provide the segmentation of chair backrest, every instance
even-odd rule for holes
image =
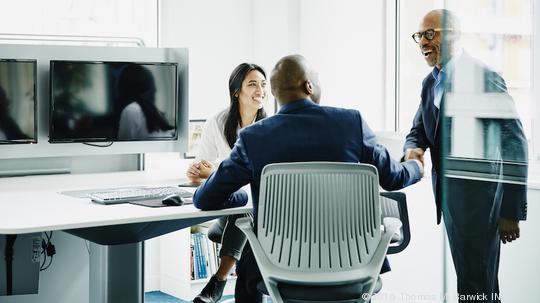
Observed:
[[[322,162],[270,164],[263,169],[260,189],[257,236],[266,255],[274,266],[290,270],[296,270],[306,273],[344,271],[353,269],[369,263],[380,241],[381,235],[381,224],[378,181],[378,175],[375,167],[367,164]]]

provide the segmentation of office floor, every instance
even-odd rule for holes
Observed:
[[[145,295],[144,302],[147,303],[183,303],[192,302],[190,301],[185,301],[169,295],[158,291],[153,291],[151,292],[146,292]],[[233,296],[229,295],[230,296],[225,296],[218,302],[225,303],[231,303],[235,302]]]

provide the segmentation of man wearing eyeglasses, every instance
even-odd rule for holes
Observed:
[[[432,181],[437,211],[437,224],[444,220],[457,277],[458,298],[460,302],[499,302],[498,270],[500,251],[500,240],[504,243],[515,241],[520,236],[519,221],[526,219],[526,184],[509,184],[498,179],[494,181],[478,180],[451,177],[446,174],[443,180],[441,169],[442,147],[446,157],[452,149],[464,142],[446,139],[456,125],[445,125],[445,140],[441,134],[442,124],[440,111],[446,96],[450,93],[457,95],[458,88],[455,79],[482,80],[477,83],[459,83],[461,89],[468,86],[478,96],[488,97],[492,95],[497,95],[512,100],[507,91],[504,79],[478,60],[469,55],[458,46],[460,32],[458,20],[454,14],[447,10],[434,10],[425,15],[418,31],[412,35],[428,65],[434,69],[422,81],[421,102],[404,146],[404,160],[417,159],[423,163],[425,149],[430,148],[432,167]],[[498,149],[499,162],[506,160],[524,162],[526,171],[527,145],[519,119],[511,119],[490,119],[498,127],[501,145],[508,145]],[[481,101],[473,99],[466,102],[474,103]],[[479,118],[477,123],[484,123]]]

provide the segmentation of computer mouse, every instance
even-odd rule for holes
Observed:
[[[166,197],[162,199],[162,204],[169,206],[179,206],[183,205],[185,201],[184,200],[182,197],[176,194],[171,194],[173,195],[166,196]]]

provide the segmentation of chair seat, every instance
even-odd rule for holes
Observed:
[[[321,285],[313,286],[300,285],[284,284],[278,284],[278,287],[281,293],[288,298],[287,302],[304,301],[312,301],[316,300],[321,302],[328,301],[335,302],[335,298],[338,297],[342,300],[355,300],[361,297],[363,293],[367,292],[366,288],[370,286],[363,283],[355,283],[351,284],[330,286],[319,286]],[[257,284],[257,290],[261,293],[268,296],[269,294],[267,289],[263,281],[262,281]],[[377,280],[373,294],[378,293],[382,288],[382,281],[380,277]]]

